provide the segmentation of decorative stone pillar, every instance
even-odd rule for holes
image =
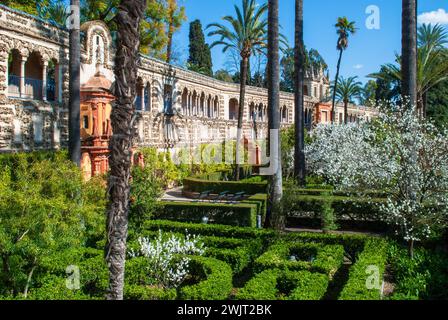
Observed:
[[[25,66],[27,59],[27,57],[22,57],[21,63],[20,74],[20,97],[26,96],[25,95]]]
[[[43,65],[42,74],[42,99],[43,101],[47,101],[47,77],[48,61],[44,61]]]
[[[145,109],[145,87],[144,84],[141,88],[141,99],[140,103],[141,105],[140,104],[141,111],[145,111],[146,107]]]

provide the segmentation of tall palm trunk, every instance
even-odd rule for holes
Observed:
[[[243,134],[243,121],[245,101],[246,86],[248,75],[248,69],[249,57],[243,54],[240,66],[240,94],[238,115],[237,136],[235,159],[235,180],[238,181],[240,180],[240,171],[241,163],[244,158],[244,149],[242,150],[241,146],[241,142]],[[243,155],[241,155],[241,151],[243,151]]]
[[[339,59],[338,59],[336,76],[334,84],[333,93],[332,103],[331,122],[334,123],[335,119],[335,115],[336,99],[336,95],[339,78],[341,62],[343,53],[343,49],[340,49]]]
[[[417,33],[417,0],[402,0],[402,93],[404,97],[408,97],[411,103],[415,105],[417,104]]]
[[[69,154],[71,161],[80,167],[81,153],[80,120],[80,39],[79,16],[80,0],[71,0],[70,5],[74,8],[78,8],[72,11],[72,15],[78,15],[76,16],[71,16],[72,22],[70,25],[69,42],[69,59],[70,63],[69,70]]]
[[[417,93],[417,0],[403,0],[402,3],[402,93],[403,97],[409,98],[411,104],[418,107],[419,101]],[[406,192],[409,196],[412,202],[417,198],[415,188],[418,183],[418,178],[413,170],[404,174]],[[412,164],[417,162],[418,156],[418,150],[415,148],[413,139],[409,139],[406,143],[411,151],[409,157],[405,157],[404,161],[406,161]],[[409,242],[409,254],[413,258],[414,242],[413,240]],[[412,168],[412,165],[407,165],[408,168]]]
[[[305,58],[303,36],[303,0],[296,0],[295,11],[296,9],[295,18],[295,94],[295,167],[294,165],[295,172],[295,176],[301,186],[305,186],[306,172],[305,158],[304,128],[305,125],[304,116],[304,62]]]
[[[105,251],[105,256],[109,271],[109,291],[107,296],[108,300],[123,300],[124,277],[129,206],[131,155],[132,142],[135,131],[133,127],[134,110],[134,102],[136,94],[136,89],[139,46],[139,25],[146,7],[146,0],[121,0],[116,18],[117,28],[117,48],[114,71],[115,77],[114,93],[116,100],[112,107],[111,122],[113,133],[109,144],[110,154],[109,162],[110,166],[110,175],[108,183],[109,197],[107,212],[107,241]]]
[[[348,101],[346,100],[344,100],[344,123],[347,124],[348,124]]]
[[[281,157],[280,128],[280,114],[279,110],[280,104],[280,77],[279,54],[279,0],[269,0],[268,29],[268,98],[270,139],[269,143],[271,151],[275,148],[275,152],[271,152],[270,156],[270,161],[274,163],[274,171],[271,176],[269,189],[269,204],[267,222],[271,226],[278,227],[282,227],[283,223],[282,219],[279,215],[279,206],[283,194]]]

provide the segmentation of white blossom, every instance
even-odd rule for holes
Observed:
[[[405,100],[401,106],[391,103],[380,107],[379,119],[371,123],[363,121],[346,125],[319,125],[312,133],[313,142],[306,149],[308,170],[325,178],[338,189],[348,190],[360,196],[373,198],[372,190],[379,190],[387,194],[386,203],[371,202],[377,205],[387,222],[397,225],[405,240],[419,241],[428,237],[434,229],[446,222],[448,207],[448,132],[437,129],[433,124],[420,120],[413,108]]]
[[[158,236],[154,241],[147,238],[139,238],[140,249],[139,252],[130,252],[131,257],[142,256],[146,258],[147,264],[147,269],[149,281],[154,285],[158,285],[164,288],[176,288],[181,285],[188,275],[189,271],[189,264],[190,260],[186,255],[203,255],[205,251],[203,244],[198,236],[190,236],[187,231],[185,238],[171,234],[168,238],[163,235],[160,229]]]

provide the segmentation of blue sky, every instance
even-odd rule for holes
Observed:
[[[378,70],[380,65],[387,62],[393,62],[396,53],[401,51],[401,0],[304,0],[305,20],[305,43],[307,47],[317,49],[329,64],[331,76],[334,77],[337,61],[336,41],[337,37],[334,26],[338,16],[347,16],[349,20],[357,22],[358,31],[350,40],[350,45],[343,57],[341,73],[344,77],[358,75],[362,81],[366,81],[366,75]],[[186,7],[187,21],[176,35],[175,40],[176,50],[181,54],[181,61],[185,61],[188,57],[188,44],[189,22],[199,18],[204,26],[213,22],[219,22],[224,15],[234,14],[234,4],[240,5],[241,0],[179,0]],[[448,28],[448,0],[420,0],[418,12],[422,21],[443,22]],[[294,0],[280,0],[280,22],[283,28],[283,32],[293,46],[294,26]],[[366,8],[371,5],[376,5],[380,10],[380,30],[369,30],[365,25],[367,17]],[[221,48],[217,47],[212,50],[214,70],[225,68],[228,58],[221,53]],[[207,43],[214,41],[206,35]]]

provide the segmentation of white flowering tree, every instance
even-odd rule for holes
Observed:
[[[199,237],[195,236],[191,236],[187,233],[185,237],[174,235],[166,236],[159,230],[158,236],[154,241],[147,238],[139,238],[140,249],[139,252],[131,252],[131,257],[142,256],[146,258],[147,264],[147,270],[149,279],[153,281],[152,285],[157,285],[166,288],[178,288],[184,281],[189,273],[189,264],[190,260],[186,255],[203,255],[205,251],[203,244]]]
[[[414,243],[429,237],[434,230],[446,225],[448,213],[448,130],[440,131],[430,123],[420,120],[413,108],[404,102],[402,106],[391,104],[381,106],[378,119],[371,123],[362,121],[356,124],[340,125],[319,125],[313,133],[313,141],[306,149],[307,162],[310,171],[324,177],[338,189],[351,190],[361,196],[372,197],[372,189],[389,195],[384,203],[376,202],[386,221],[397,226],[397,230],[409,244],[410,254],[413,255]]]

